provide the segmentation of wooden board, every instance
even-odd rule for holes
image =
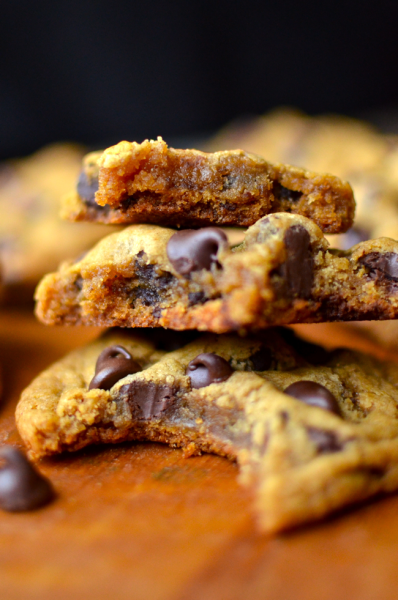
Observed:
[[[52,505],[32,513],[14,514],[0,511],[0,600],[72,599],[197,600],[261,600],[367,600],[396,598],[398,586],[398,495],[377,500],[318,524],[275,537],[258,535],[252,516],[250,493],[237,486],[237,466],[217,456],[206,455],[184,459],[180,450],[172,450],[161,445],[128,443],[112,447],[97,447],[39,463],[39,469],[50,478],[59,495]],[[91,328],[46,328],[36,322],[31,314],[4,309],[0,316],[0,357],[4,379],[3,401],[0,417],[0,442],[23,446],[15,429],[13,412],[20,393],[35,375],[65,353],[95,337],[99,331]],[[349,345],[387,355],[370,342],[340,325],[299,326],[301,333],[334,346]]]

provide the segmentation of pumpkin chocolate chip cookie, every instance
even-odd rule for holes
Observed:
[[[56,273],[49,274],[43,279],[36,292],[36,314],[45,324],[82,324],[102,326],[143,327],[164,327],[178,330],[191,329],[221,333],[230,331],[260,329],[269,325],[331,321],[344,321],[398,318],[398,243],[388,238],[363,242],[346,251],[329,250],[329,245],[319,228],[303,216],[278,213],[263,218],[247,230],[243,243],[231,248],[224,233],[219,227],[177,231],[152,225],[134,225],[104,239],[78,262],[64,263]]]
[[[398,367],[350,351],[340,350],[329,353],[293,337],[289,330],[270,329],[245,339],[234,335],[202,335],[187,343],[186,333],[168,332],[168,340],[176,349],[169,352],[155,332],[112,331],[86,347],[73,352],[38,376],[23,393],[16,412],[18,429],[32,456],[37,457],[76,450],[92,443],[131,440],[150,440],[185,448],[187,454],[211,452],[236,460],[240,467],[240,481],[253,489],[256,514],[261,529],[268,532],[277,531],[320,518],[346,505],[398,487]]]
[[[210,153],[193,150],[178,150],[168,147],[162,138],[141,143],[124,141],[103,151],[87,155],[76,191],[65,199],[62,214],[67,219],[129,224],[134,223],[154,223],[174,227],[197,227],[211,225],[250,226],[266,214],[284,211],[305,216],[313,220],[324,232],[337,233],[346,231],[353,223],[355,203],[350,185],[331,175],[315,173],[287,165],[269,163],[261,157],[238,150]]]

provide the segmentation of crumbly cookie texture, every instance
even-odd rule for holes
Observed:
[[[297,110],[284,108],[272,111],[260,117],[250,119],[243,123],[235,122],[227,126],[208,142],[206,150],[214,152],[223,149],[240,148],[266,157],[271,161],[293,164],[320,172],[330,172],[345,180],[349,181],[353,189],[356,201],[355,224],[345,234],[328,237],[333,246],[345,250],[362,241],[383,237],[398,239],[398,135],[384,135],[368,123],[338,115],[325,115],[311,117]],[[389,323],[373,322],[351,324],[384,345],[394,348],[398,347],[398,321]]]
[[[92,443],[111,443],[126,440],[151,440],[185,448],[187,456],[205,451],[236,459],[240,467],[240,481],[253,489],[257,516],[261,529],[268,532],[280,530],[320,518],[346,505],[398,487],[398,367],[349,351],[340,350],[330,353],[301,341],[283,330],[272,328],[254,337],[203,335],[187,344],[178,332],[168,332],[163,341],[140,333],[110,331],[99,340],[70,354],[37,377],[23,393],[16,411],[18,429],[32,456],[37,457],[76,450]],[[125,356],[130,356],[133,373],[123,372]],[[164,346],[165,341],[181,348],[171,351]],[[104,390],[92,385],[102,380]],[[112,374],[117,376],[115,382],[108,380]]]
[[[352,185],[357,205],[355,223],[352,229],[345,234],[333,239],[333,244],[343,249],[349,248],[359,242],[380,237],[398,238],[398,136],[384,135],[369,124],[361,121],[337,115],[327,115],[311,117],[293,109],[277,109],[263,116],[249,120],[245,124],[232,123],[219,132],[208,144],[208,149],[212,151],[237,147],[266,157],[271,161],[293,164],[320,172],[330,172],[347,181]]]
[[[91,153],[85,159],[76,192],[65,198],[62,214],[66,219],[96,221],[106,223],[155,223],[175,227],[194,227],[212,225],[250,226],[266,214],[284,211],[305,216],[313,220],[324,232],[335,233],[346,231],[353,223],[355,203],[350,185],[331,175],[315,173],[287,165],[269,163],[260,157],[240,150],[218,152],[211,154],[195,150],[170,149],[160,136],[157,141],[147,140],[141,143],[123,141],[101,153]]]
[[[134,225],[104,239],[79,262],[62,264],[59,271],[44,277],[36,292],[36,314],[45,324],[82,324],[130,327],[164,327],[174,329],[195,329],[220,333],[244,329],[249,330],[273,324],[398,318],[398,242],[386,238],[361,243],[346,252],[329,250],[328,243],[320,230],[313,222],[301,216],[279,213],[263,218],[246,231],[244,243],[236,247],[230,247],[223,232],[217,228],[176,231],[151,225]]]

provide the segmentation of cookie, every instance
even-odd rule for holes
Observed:
[[[246,232],[244,242],[236,247],[230,247],[224,232],[217,228],[177,231],[152,225],[134,225],[104,239],[78,262],[63,264],[58,272],[47,275],[38,286],[36,293],[36,314],[45,324],[82,324],[102,326],[143,327],[158,327],[206,330],[220,333],[244,329],[248,330],[278,324],[398,318],[398,242],[386,239],[364,242],[345,252],[329,250],[327,241],[318,227],[303,216],[277,213],[261,219]]]
[[[37,457],[77,450],[93,443],[111,443],[129,440],[150,440],[184,448],[187,456],[202,452],[212,452],[237,461],[240,467],[240,482],[252,488],[258,521],[262,531],[277,531],[320,518],[342,507],[398,487],[398,367],[349,351],[341,350],[330,353],[296,338],[287,330],[271,328],[255,336],[241,338],[235,335],[201,335],[189,343],[177,332],[168,332],[160,346],[154,334],[112,331],[86,347],[73,352],[38,376],[22,394],[16,413],[17,427],[32,456]],[[165,339],[179,349],[170,352],[164,345]]]
[[[250,120],[243,124],[230,124],[208,143],[208,147],[211,151],[239,146],[245,150],[267,156],[271,161],[284,162],[317,171],[334,173],[339,177],[349,181],[353,188],[357,205],[355,223],[352,229],[344,235],[333,238],[333,245],[346,250],[359,242],[380,237],[398,238],[398,136],[383,135],[369,124],[357,120],[335,115],[310,117],[300,112],[289,109],[278,109],[258,118]]]
[[[60,198],[72,188],[79,173],[83,152],[82,148],[69,144],[55,144],[44,148],[28,158],[10,161],[0,165],[0,205],[2,216],[0,227],[0,256],[3,267],[3,275],[6,299],[11,295],[13,300],[32,298],[34,289],[41,277],[48,271],[57,267],[61,261],[72,256],[77,256],[110,231],[109,228],[82,223],[73,225],[62,220],[59,216]]]
[[[360,242],[381,237],[398,238],[398,136],[382,134],[370,124],[346,117],[334,115],[311,117],[293,109],[277,109],[261,117],[229,124],[207,143],[207,150],[212,151],[240,147],[247,151],[267,156],[270,161],[285,162],[317,171],[331,172],[345,180],[349,181],[354,191],[357,206],[354,226],[342,235],[329,236],[329,240],[333,246],[346,250]],[[392,348],[398,347],[398,322],[364,322],[351,324],[363,334],[371,337],[383,345]]]
[[[332,175],[318,174],[281,164],[270,164],[260,157],[237,150],[208,154],[195,150],[176,150],[168,147],[162,139],[155,141],[145,141],[141,144],[125,141],[107,149],[102,153],[92,153],[86,157],[76,192],[65,199],[62,215],[72,220],[89,220],[107,223],[156,223],[167,226],[184,228],[211,225],[250,226],[266,214],[284,211],[305,216],[312,219],[324,232],[337,233],[347,230],[353,223],[355,204],[350,186]]]

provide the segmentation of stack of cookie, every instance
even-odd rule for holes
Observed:
[[[62,264],[58,272],[45,276],[36,292],[38,318],[46,324],[83,324],[116,327],[85,348],[75,351],[42,373],[24,392],[17,409],[17,427],[33,458],[78,449],[94,442],[116,442],[124,440],[154,440],[185,448],[186,456],[207,450],[239,461],[242,483],[254,487],[259,525],[265,531],[275,531],[321,517],[338,508],[381,491],[398,488],[398,368],[349,351],[328,352],[296,338],[290,330],[275,326],[294,323],[364,319],[398,318],[398,242],[386,239],[362,242],[347,252],[330,250],[323,233],[342,233],[352,226],[355,205],[350,185],[331,175],[313,173],[281,164],[273,165],[256,156],[240,151],[207,154],[193,150],[172,150],[160,139],[139,144],[123,142],[102,152],[87,155],[76,192],[65,200],[63,214],[70,219],[132,225],[103,239],[81,259]],[[222,226],[248,227],[242,243],[232,247]]]

